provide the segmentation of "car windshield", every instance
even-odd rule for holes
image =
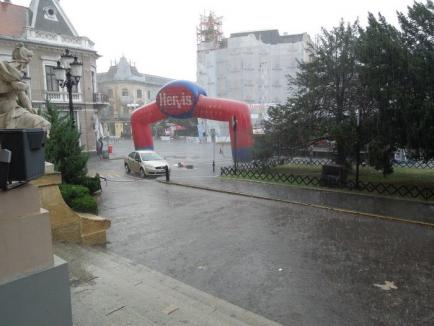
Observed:
[[[163,160],[157,153],[153,152],[148,152],[150,153],[140,153],[140,154],[142,161],[150,161],[159,160]]]

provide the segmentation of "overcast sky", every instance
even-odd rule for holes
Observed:
[[[88,37],[96,43],[95,48],[102,57],[98,61],[98,72],[107,71],[111,62],[123,55],[136,64],[140,72],[179,79],[196,80],[196,29],[200,15],[211,10],[223,18],[223,34],[228,37],[231,33],[255,30],[274,29],[291,34],[307,32],[312,38],[319,33],[322,27],[329,29],[338,24],[341,18],[351,22],[358,18],[364,26],[368,12],[376,13],[381,12],[390,23],[397,24],[396,10],[407,13],[407,6],[413,4],[413,0],[277,0],[252,1],[220,0],[154,0],[150,1],[140,0],[93,0],[61,0],[60,3],[72,23],[80,35]],[[26,6],[30,5],[30,0],[12,0],[12,3]]]

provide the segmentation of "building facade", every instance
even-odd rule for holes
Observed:
[[[8,1],[0,1],[0,60],[11,60],[11,55],[16,46],[20,41],[27,48],[33,52],[33,58],[27,68],[27,75],[29,86],[28,94],[34,108],[38,109],[46,106],[47,101],[55,104],[61,112],[65,114],[69,112],[67,90],[61,88],[55,77],[54,69],[61,55],[67,49],[83,63],[83,75],[78,84],[73,90],[74,113],[77,126],[81,133],[80,143],[89,151],[95,151],[96,137],[95,132],[98,119],[97,115],[99,110],[108,104],[103,95],[97,91],[97,84],[96,61],[99,56],[94,47],[94,43],[86,37],[80,36],[71,23],[61,7],[58,0],[32,0],[28,8],[12,4]]]
[[[98,74],[98,86],[102,93],[107,96],[110,106],[102,111],[100,117],[106,134],[118,137],[131,137],[130,115],[133,110],[155,100],[155,98],[160,88],[173,79],[152,75],[140,73],[135,66],[130,63],[125,57],[121,57],[119,61],[112,65],[107,72]]]
[[[288,85],[288,76],[296,76],[298,61],[305,61],[309,59],[308,48],[312,41],[307,33],[291,35],[285,34],[281,35],[278,30],[269,30],[238,33],[231,34],[229,38],[224,38],[221,29],[221,18],[211,13],[207,16],[202,16],[198,29],[197,60],[197,83],[205,88],[209,96],[220,97],[243,101],[251,106],[253,124],[258,123],[266,116],[266,111],[269,106],[275,104],[283,104],[291,94]],[[209,124],[227,134],[226,126],[216,127],[220,123],[199,121],[199,124],[206,124],[205,128],[210,129]]]

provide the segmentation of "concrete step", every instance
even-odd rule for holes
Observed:
[[[55,253],[70,263],[72,301],[74,325],[78,326],[103,325],[192,325],[203,326],[210,325],[245,326],[249,325],[258,326],[277,326],[278,324],[228,302],[217,298],[146,267],[114,254],[93,248],[86,248],[76,245],[55,243]]]

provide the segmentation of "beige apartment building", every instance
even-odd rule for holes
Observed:
[[[11,60],[12,52],[18,43],[23,43],[25,47],[33,52],[33,57],[27,69],[27,81],[30,87],[28,92],[34,108],[45,108],[47,100],[54,103],[63,114],[68,114],[69,110],[67,90],[60,87],[55,77],[54,68],[61,55],[67,49],[83,63],[83,75],[78,84],[73,89],[73,101],[75,121],[81,133],[81,144],[89,151],[94,151],[96,143],[96,131],[98,123],[98,112],[108,104],[103,94],[98,93],[97,86],[96,60],[99,56],[94,47],[94,43],[86,37],[79,35],[61,7],[58,0],[32,0],[28,8],[16,5],[8,1],[0,1],[0,60]]]
[[[118,137],[131,137],[130,115],[133,110],[155,100],[155,98],[160,88],[173,79],[152,75],[140,73],[135,66],[124,57],[120,57],[119,62],[115,62],[109,69],[108,72],[98,74],[98,86],[102,93],[108,97],[110,106],[101,111],[100,117],[106,134]]]

